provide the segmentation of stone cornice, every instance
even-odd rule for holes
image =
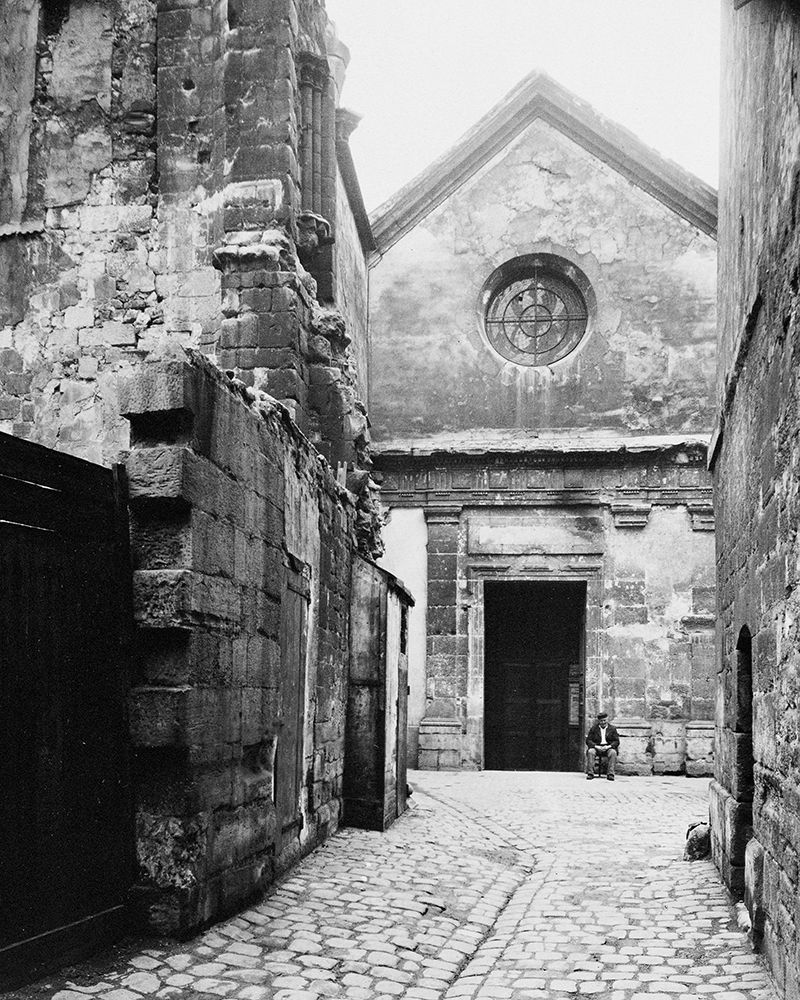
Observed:
[[[619,514],[656,506],[686,506],[692,515],[694,530],[713,530],[713,522],[709,529],[707,519],[713,516],[712,493],[711,488],[639,489],[549,489],[507,490],[485,489],[441,489],[418,487],[406,489],[389,487],[381,490],[381,500],[388,507],[424,507],[427,514],[435,514],[437,520],[452,520],[454,512],[468,506],[573,506],[614,507]],[[702,515],[697,512],[701,507]]]
[[[376,469],[426,469],[457,466],[471,467],[551,467],[579,465],[598,466],[642,464],[657,462],[706,468],[707,444],[699,439],[671,438],[637,445],[636,439],[621,440],[603,447],[587,442],[574,441],[573,446],[531,442],[525,449],[487,447],[476,447],[472,450],[438,449],[425,450],[411,446],[406,450],[382,450],[380,443],[371,449]]]
[[[606,507],[611,511],[616,527],[635,528],[646,526],[653,507],[686,507],[694,531],[713,531],[714,521],[711,478],[704,466],[705,449],[699,446],[694,454],[650,455],[627,456],[624,462],[614,455],[574,455],[452,456],[383,456],[374,470],[383,475],[381,499],[389,507],[423,507],[427,520],[451,520],[466,507],[554,507],[569,508]]]
[[[601,115],[585,102],[544,74],[535,71],[527,77],[490,111],[448,151],[374,212],[371,221],[378,254],[383,254],[536,119],[543,120],[705,233],[716,238],[717,222],[717,195],[715,190],[695,176],[650,148],[631,132]]]

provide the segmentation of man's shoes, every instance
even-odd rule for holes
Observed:
[[[586,776],[587,780],[593,780],[595,776],[595,775],[591,773],[587,773]]]
[[[611,774],[607,775],[607,780],[610,781],[614,781],[615,779],[615,775]]]

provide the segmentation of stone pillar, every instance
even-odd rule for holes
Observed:
[[[428,623],[426,685],[427,713],[420,723],[419,748],[419,768],[433,770],[458,769],[461,765],[464,722],[463,715],[464,692],[459,689],[458,635],[459,629],[457,568],[458,558],[460,508],[425,510],[428,529]]]
[[[228,109],[228,156],[231,166],[230,180],[234,183],[251,182],[271,177],[278,181],[280,190],[274,206],[278,222],[291,225],[299,209],[300,173],[297,151],[297,82],[295,58],[298,26],[296,3],[292,0],[237,0],[229,9],[229,54],[226,75],[226,105]],[[226,230],[266,225],[270,221],[259,217],[258,203],[254,201],[245,211],[226,211]]]
[[[215,261],[222,273],[224,318],[218,348],[218,362],[223,369],[232,371],[245,383],[267,392],[287,406],[301,430],[308,432],[308,339],[312,321],[313,300],[297,272],[296,259],[291,241],[279,230],[255,231],[232,234],[228,242],[216,251]]]
[[[335,86],[330,73],[327,59],[306,52],[299,59],[301,121],[300,125],[301,197],[303,210],[298,222],[299,236],[298,248],[302,262],[313,275],[317,283],[317,297],[322,302],[332,302],[335,298],[332,245],[334,240],[336,205]]]

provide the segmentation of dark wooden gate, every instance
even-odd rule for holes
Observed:
[[[358,556],[354,559],[351,580],[350,660],[343,787],[344,821],[347,825],[384,831],[406,808],[408,668],[407,657],[408,612],[414,601],[399,580],[369,560]]]
[[[0,433],[0,775],[0,976],[45,957],[65,956],[118,929],[124,913],[123,900],[133,876],[133,844],[125,698],[127,689],[126,644],[130,620],[127,526],[116,473]]]

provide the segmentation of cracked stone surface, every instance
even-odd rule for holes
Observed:
[[[681,997],[721,1000],[774,1000],[762,961],[738,927],[729,899],[710,861],[683,862],[682,851],[687,824],[707,814],[707,781],[678,778],[631,778],[587,783],[581,774],[416,772],[411,779],[415,790],[410,811],[385,834],[344,829],[300,864],[263,901],[188,942],[141,948],[112,965],[100,957],[63,978],[51,977],[8,998],[131,1000],[156,997],[178,1000],[314,1000],[320,998],[439,1000],[596,997],[611,1000],[674,1000]]]

